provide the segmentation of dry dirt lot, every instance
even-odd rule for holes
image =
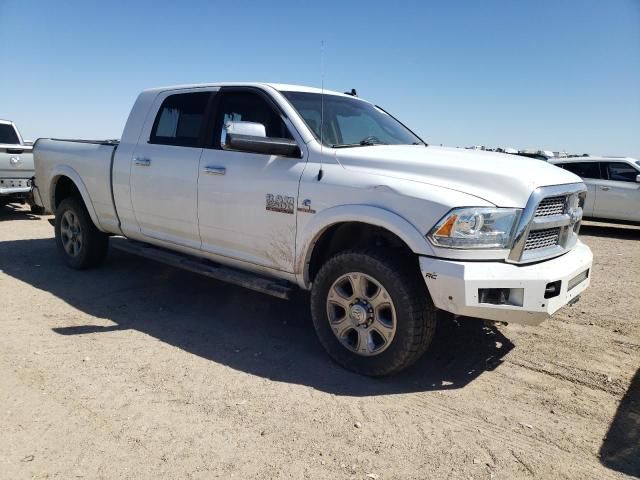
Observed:
[[[640,228],[585,225],[583,237],[596,254],[591,287],[580,301],[537,328],[514,326],[487,328],[479,320],[461,319],[457,323],[443,316],[432,349],[413,369],[393,378],[371,379],[354,375],[332,364],[316,340],[304,298],[290,304],[112,250],[102,269],[78,273],[64,267],[55,250],[48,218],[32,217],[25,208],[4,207],[0,213],[0,475],[4,479],[38,478],[348,478],[365,479],[421,478],[586,478],[601,479],[640,474]]]

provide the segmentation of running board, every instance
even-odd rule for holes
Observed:
[[[271,279],[258,275],[227,267],[155,246],[135,241],[127,240],[122,237],[112,237],[110,241],[111,247],[124,252],[134,254],[185,270],[266,294],[283,299],[288,299],[293,289],[292,285],[285,282]]]

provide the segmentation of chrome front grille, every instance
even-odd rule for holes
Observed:
[[[536,189],[529,199],[522,213],[514,238],[514,243],[507,260],[513,263],[527,263],[557,256],[571,249],[576,243],[582,216],[582,207],[586,193],[586,188],[583,183],[543,187]]]
[[[557,245],[559,241],[561,232],[560,227],[546,229],[533,231],[532,230],[529,234],[525,243],[524,250],[527,251],[541,249],[551,247]]]
[[[565,194],[560,196],[548,197],[543,199],[539,204],[535,212],[535,217],[543,217],[563,214],[565,212],[566,200],[567,200]]]

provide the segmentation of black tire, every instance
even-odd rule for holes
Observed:
[[[107,253],[108,247],[108,235],[98,230],[93,223],[87,210],[82,201],[73,197],[70,197],[63,200],[57,208],[55,218],[55,235],[57,247],[66,264],[72,268],[81,270],[96,267],[102,263]],[[68,223],[63,227],[63,218],[69,214],[76,218],[81,241],[77,243],[79,249],[74,253],[69,253],[65,247],[65,242],[68,237],[63,237],[63,232]]]
[[[410,366],[427,350],[435,331],[436,323],[436,310],[424,282],[421,278],[416,259],[402,259],[377,250],[354,250],[340,253],[328,260],[320,269],[313,283],[311,295],[311,310],[314,326],[321,343],[333,360],[346,369],[368,376],[382,376],[396,373]],[[377,354],[366,356],[356,353],[348,348],[334,333],[328,311],[328,295],[337,280],[352,272],[362,273],[378,282],[388,292],[395,310],[395,334],[384,350]]]

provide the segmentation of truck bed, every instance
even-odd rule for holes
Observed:
[[[112,196],[111,181],[113,155],[120,141],[111,139],[103,140],[41,138],[34,144],[33,151],[35,166],[36,186],[44,198],[40,200],[47,211],[55,212],[55,206],[52,201],[58,179],[62,174],[72,179],[78,187],[90,212],[94,210],[92,217],[97,227],[104,231],[113,233],[113,226],[118,224]]]

